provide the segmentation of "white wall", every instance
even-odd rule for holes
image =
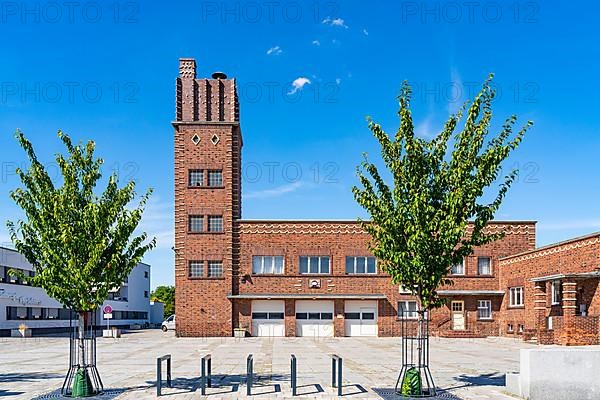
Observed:
[[[518,385],[513,378],[507,380],[507,389],[511,391],[520,392],[515,394],[531,400],[546,400],[550,399],[571,400],[591,400],[600,399],[600,381],[597,376],[600,369],[600,346],[586,346],[579,348],[559,348],[525,349],[520,350],[520,371]]]
[[[69,320],[7,320],[6,307],[30,307],[53,308],[62,308],[61,304],[56,300],[48,296],[44,290],[35,287],[5,283],[0,283],[0,330],[7,329],[16,329],[23,323],[32,329],[41,328],[63,328],[69,326]],[[149,297],[150,293],[150,265],[140,263],[131,271],[126,288],[128,301],[105,301],[105,305],[110,304],[115,311],[139,311],[147,313],[147,318],[142,320],[119,320],[111,321],[111,325],[116,325],[142,324],[150,321],[151,310]],[[21,254],[13,250],[0,247],[0,266],[30,271],[34,269]],[[97,323],[103,325],[107,322],[99,311]],[[147,291],[148,297],[144,297]]]

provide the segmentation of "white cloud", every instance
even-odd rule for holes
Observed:
[[[147,233],[149,238],[156,237],[157,241],[157,249],[171,248],[174,244],[174,205],[168,201],[163,201],[158,197],[151,197],[148,202],[140,224],[137,230],[136,234],[143,232]]]
[[[304,77],[299,77],[296,79],[291,83],[292,87],[290,91],[287,93],[290,95],[294,94],[300,90],[302,90],[305,85],[310,84],[311,84],[311,82],[308,78]]]
[[[279,47],[281,46],[275,46],[270,48],[269,48],[266,53],[268,55],[278,55],[282,54],[283,50]]]
[[[363,29],[363,31],[362,31],[365,36],[369,36],[369,31],[368,33],[367,29]]]
[[[321,22],[324,24],[334,26],[342,27],[346,29],[348,29],[348,27],[345,23],[345,21],[341,18],[337,18],[333,19],[329,17],[328,17]]]
[[[314,40],[313,39],[312,44],[316,46],[320,46],[321,44],[319,40]]]
[[[244,195],[245,198],[268,198],[281,196],[298,190],[303,186],[302,182],[294,182],[294,183],[283,185],[272,189],[268,189],[249,193]]]
[[[335,83],[336,81],[336,83],[338,86],[341,82],[341,78],[336,78]]]

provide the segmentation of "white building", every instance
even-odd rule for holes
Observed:
[[[17,329],[23,324],[32,330],[33,334],[46,334],[64,332],[69,327],[71,318],[70,311],[66,309],[56,300],[47,295],[43,289],[31,286],[27,282],[8,275],[8,269],[20,269],[33,276],[33,266],[18,252],[9,248],[0,247],[0,336],[10,336],[12,330]],[[122,287],[112,291],[103,306],[110,305],[113,310],[110,326],[127,327],[134,325],[145,325],[149,323],[151,310],[150,301],[150,265],[140,263],[135,267]],[[106,326],[101,309],[97,314],[96,325],[100,328]]]

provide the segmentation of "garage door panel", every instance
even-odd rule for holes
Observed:
[[[296,332],[297,336],[318,337],[322,338],[334,336],[333,316],[334,305],[333,301],[297,301],[295,306],[296,308]]]
[[[378,302],[376,301],[345,301],[345,336],[363,336],[374,337],[378,336],[377,314]]]
[[[284,301],[258,300],[252,302],[252,335],[260,337],[280,337],[285,336],[285,330],[284,313],[285,305]]]

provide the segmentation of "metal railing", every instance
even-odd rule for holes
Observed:
[[[251,397],[252,391],[252,386],[254,378],[253,360],[253,356],[254,355],[250,354],[247,359],[247,368],[246,387],[247,395]]]
[[[206,396],[206,387],[210,388],[212,384],[212,358],[210,353],[201,358],[201,394]]]
[[[297,394],[297,361],[296,356],[292,354],[291,357],[291,375],[290,373],[291,379],[291,384],[292,396],[296,396]]]
[[[161,397],[162,383],[162,362],[166,360],[167,366],[167,386],[172,388],[171,377],[171,355],[170,354],[157,358],[157,397]]]
[[[337,392],[338,396],[342,396],[342,392],[343,368],[343,359],[337,355],[332,354],[332,387],[337,388]]]

